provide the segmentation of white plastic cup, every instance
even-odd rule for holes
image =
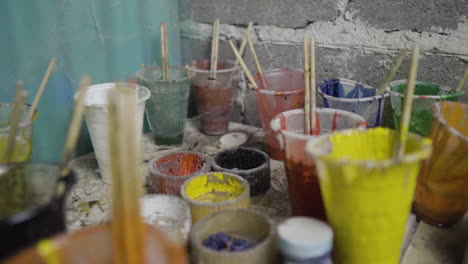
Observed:
[[[116,89],[116,83],[105,83],[93,85],[88,87],[84,102],[85,106],[85,118],[98,164],[101,175],[102,182],[110,183],[111,179],[109,159],[108,130],[107,116],[109,103],[109,95],[112,90]],[[150,96],[150,91],[145,87],[134,84],[122,83],[118,83],[119,87],[137,89],[138,102],[137,111],[137,117],[138,131],[142,131],[143,121],[143,115],[145,107],[145,102]],[[137,142],[142,142],[141,133],[137,135],[140,137]],[[77,95],[75,93],[75,100]]]

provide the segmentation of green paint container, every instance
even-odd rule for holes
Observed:
[[[464,93],[452,91],[454,90],[446,86],[424,81],[416,81],[415,91],[413,97],[413,106],[411,115],[409,128],[411,132],[427,137],[428,136],[432,125],[433,117],[432,109],[435,103],[439,101],[455,101]],[[407,80],[399,80],[397,81],[391,82],[387,88],[391,95],[392,112],[395,128],[399,130],[400,123],[400,119],[402,112],[402,106],[404,98],[404,94],[407,84]]]
[[[151,96],[146,105],[146,111],[149,118],[152,129],[154,140],[157,145],[180,145],[183,143],[184,129],[187,116],[188,102],[190,87],[190,82],[194,74],[186,68],[178,67],[169,67],[169,80],[165,81],[162,77],[162,72],[160,67],[153,67],[140,70],[137,74],[138,83],[151,91]]]

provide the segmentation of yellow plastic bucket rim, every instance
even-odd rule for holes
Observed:
[[[364,167],[372,169],[386,168],[400,164],[405,164],[420,161],[428,158],[432,150],[432,142],[430,138],[426,138],[413,133],[409,134],[408,140],[418,140],[420,143],[420,149],[417,151],[406,155],[401,159],[390,158],[382,161],[362,160],[352,160],[332,158],[328,156],[331,150],[327,150],[323,145],[327,142],[329,138],[339,135],[351,136],[355,134],[365,133],[369,133],[369,131],[378,129],[381,130],[389,130],[397,133],[398,131],[386,128],[379,127],[365,130],[351,129],[339,131],[328,134],[322,135],[308,141],[306,145],[306,152],[314,158],[324,160],[331,164],[339,166],[346,166],[350,165],[360,167]]]

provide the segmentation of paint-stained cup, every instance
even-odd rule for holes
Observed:
[[[195,72],[195,76],[192,80],[192,89],[194,90],[198,115],[200,115],[200,131],[205,134],[210,135],[220,135],[224,134],[228,131],[232,104],[233,91],[236,86],[235,81],[240,77],[240,66],[235,66],[233,62],[229,61],[219,61],[217,67],[217,71],[210,71],[210,64],[209,60],[196,60],[189,66],[191,70]]]
[[[435,104],[434,109],[434,119],[431,131],[430,136],[433,141],[433,152],[430,158],[424,162],[418,180],[415,196],[414,209],[416,213],[423,221],[436,226],[448,226],[457,223],[464,215],[468,209],[468,163],[466,159],[468,155],[468,105],[466,104],[451,102],[440,102]]]
[[[205,156],[200,153],[185,151],[187,152],[179,152],[167,155],[161,158],[153,159],[150,163],[150,175],[153,191],[159,194],[167,194],[179,196],[181,187],[184,182],[194,176],[200,173],[210,171],[210,163]]]
[[[429,82],[421,81],[417,81],[413,97],[413,106],[410,119],[409,130],[414,133],[424,136],[429,136],[433,119],[433,115],[432,111],[434,104],[439,101],[456,101],[462,94],[462,92],[455,92],[451,88],[441,85]],[[398,129],[400,124],[400,119],[402,112],[402,106],[404,99],[404,94],[407,84],[407,80],[399,80],[397,81],[391,82],[387,88],[391,95],[391,103],[395,128]]]
[[[30,159],[32,151],[32,144],[33,122],[38,117],[38,112],[36,111],[33,116],[32,120],[28,120],[28,116],[31,106],[27,105],[24,105],[23,114],[20,120],[15,138],[15,143],[12,154],[8,161],[4,155],[7,147],[7,143],[9,139],[11,129],[11,125],[12,111],[14,107],[14,103],[0,103],[0,163],[15,162],[20,162],[27,161]]]
[[[326,216],[321,194],[318,177],[313,159],[305,154],[305,146],[308,140],[316,138],[316,135],[304,135],[304,109],[297,109],[284,112],[276,116],[271,122],[271,127],[278,139],[280,147],[284,152],[285,160],[285,167],[288,184],[288,190],[291,208],[293,216],[308,216],[321,219],[326,221]],[[356,114],[342,110],[325,108],[316,108],[317,126],[316,132],[323,134],[346,129],[359,128],[365,129],[366,125],[364,119]]]
[[[194,74],[188,69],[181,67],[169,67],[169,80],[163,80],[163,75],[160,67],[152,67],[141,70],[136,74],[139,84],[149,89],[151,93],[151,97],[146,104],[146,112],[149,118],[155,143],[158,145],[178,145],[183,144],[185,123],[187,117],[188,101],[190,90],[190,81]]]
[[[133,84],[123,83],[106,83],[102,84],[98,84],[88,87],[85,97],[85,118],[100,171],[102,180],[107,183],[110,183],[111,179],[109,159],[108,118],[109,97],[110,93],[116,90],[118,85],[119,88],[128,88],[137,90],[137,100],[138,104],[137,109],[136,123],[139,127],[136,127],[137,131],[141,131],[143,124],[143,115],[145,107],[145,102],[150,96],[150,91],[145,87]],[[141,142],[141,133],[137,135],[139,138],[138,142]]]
[[[348,130],[329,134],[308,142],[306,149],[307,153],[315,160],[319,177],[320,185],[329,223],[332,227],[335,234],[333,251],[334,263],[359,264],[398,264],[406,226],[411,207],[417,177],[421,162],[431,154],[431,140],[414,134],[409,135],[404,156],[398,160],[393,157],[398,135],[397,131],[381,127],[366,130]]]
[[[339,109],[355,113],[363,117],[367,122],[369,127],[375,127],[381,125],[385,99],[388,95],[388,92],[381,95],[376,95],[376,88],[350,80],[344,79],[331,79],[329,80],[325,80],[317,85],[317,93],[322,98],[324,107]]]
[[[279,113],[290,110],[304,107],[304,76],[303,71],[290,69],[275,69],[273,70],[265,71],[263,75],[267,85],[268,90],[264,86],[258,73],[255,78],[258,87],[255,91],[258,109],[264,132],[269,156],[276,160],[284,160],[283,152],[275,135],[270,126],[271,120]]]

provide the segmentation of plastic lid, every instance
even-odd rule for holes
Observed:
[[[248,138],[247,134],[246,134],[242,132],[231,132],[233,133],[228,133],[224,135],[220,138],[221,147],[225,148],[229,148],[236,147],[243,145],[246,141],[247,143]]]
[[[288,257],[295,259],[303,259],[319,257],[329,253],[331,251],[333,243],[333,232],[329,225],[319,220],[308,217],[290,217],[278,226],[279,245],[282,253]]]

